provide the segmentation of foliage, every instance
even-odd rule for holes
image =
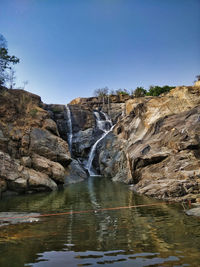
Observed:
[[[116,94],[119,95],[130,95],[130,92],[126,89],[118,89],[117,91],[116,89]]]
[[[14,56],[10,56],[8,53],[7,44],[5,39],[1,33],[0,36],[0,85],[6,84],[5,83],[8,78],[8,74],[7,71],[13,68],[10,66],[19,63],[19,59],[18,58]]]
[[[30,112],[29,112],[32,117],[35,118],[38,112],[38,110],[36,109],[31,109]]]
[[[198,80],[195,81],[200,81],[200,75],[196,75],[196,79]]]
[[[169,92],[171,89],[176,88],[172,86],[168,86],[166,85],[162,87],[158,86],[150,86],[149,90],[146,94],[146,95],[151,96],[159,96],[160,94]]]
[[[134,90],[133,95],[135,97],[144,97],[146,95],[147,91],[142,87],[138,87]]]

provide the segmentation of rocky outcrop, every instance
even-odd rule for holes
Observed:
[[[9,90],[5,88],[0,88],[0,194],[9,191],[20,193],[57,190],[58,186],[64,184],[69,174],[71,181],[77,177],[73,176],[75,167],[77,176],[77,173],[81,173],[83,180],[87,175],[78,163],[74,166],[69,150],[68,143],[60,137],[59,131],[56,123],[51,117],[51,113],[44,109],[44,105],[41,101],[40,97],[22,90]],[[72,168],[71,163],[73,166],[73,173]]]
[[[126,116],[116,124],[114,131],[107,136],[99,149],[99,162],[101,173],[106,176],[112,177],[113,180],[121,181],[134,184],[133,189],[137,192],[162,199],[179,201],[186,199],[190,199],[194,201],[200,197],[200,145],[199,141],[200,133],[200,87],[195,87],[178,87],[172,90],[169,94],[158,97],[147,97],[129,100],[126,103]]]
[[[106,112],[115,124],[120,118],[124,116],[125,112],[125,101],[131,97],[124,95],[120,96],[110,96],[109,103],[107,98],[104,104],[102,100],[97,97],[85,98],[79,98],[72,100],[68,106],[70,110],[71,114],[72,130],[72,146],[71,150],[73,159],[78,159],[82,166],[86,165],[88,160],[88,156],[91,149],[94,144],[101,136],[102,132],[97,129],[96,120],[94,113],[95,110]],[[63,139],[67,141],[70,133],[68,122],[70,118],[69,118],[67,113],[66,106],[62,105],[44,105],[44,107],[49,113],[52,120],[54,120],[58,128],[59,136]],[[98,163],[97,166],[98,169]]]

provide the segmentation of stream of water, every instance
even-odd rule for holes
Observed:
[[[69,134],[68,135],[68,142],[70,151],[72,154],[72,140],[73,136],[72,125],[71,113],[70,109],[68,105],[66,105],[67,115],[68,119],[67,121]]]
[[[86,168],[91,176],[97,175],[96,174],[93,168],[92,164],[95,154],[97,145],[98,145],[100,141],[104,139],[112,130],[114,126],[113,127],[112,122],[109,118],[107,114],[101,111],[100,112],[96,111],[94,111],[94,114],[96,118],[96,127],[103,132],[103,133],[97,141],[95,142],[90,151]],[[104,119],[102,119],[101,115],[103,115]]]
[[[0,228],[0,267],[11,267],[32,266],[36,267],[97,266],[179,266],[200,266],[200,222],[198,218],[189,217],[185,215],[181,204],[166,204],[161,201],[151,199],[137,195],[131,191],[129,186],[119,183],[114,183],[104,178],[90,177],[87,181],[67,186],[64,190],[56,192],[31,195],[24,195],[4,198],[0,202],[0,212],[28,212],[45,214],[50,213],[71,212],[67,215],[43,217],[36,222],[4,226]],[[107,210],[99,210],[104,208],[143,204],[147,205],[158,202],[158,206],[150,206],[127,209]],[[84,211],[93,209],[93,212],[83,213],[73,213],[77,211]]]

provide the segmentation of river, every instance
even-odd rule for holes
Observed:
[[[200,222],[198,218],[185,216],[182,204],[169,204],[142,196],[137,195],[130,190],[130,186],[119,183],[114,183],[107,179],[100,177],[90,177],[87,181],[67,186],[64,190],[51,193],[40,193],[32,195],[24,195],[13,197],[7,197],[0,201],[0,212],[33,212],[44,214],[68,213],[57,216],[40,217],[39,221],[4,226],[0,227],[0,267],[11,267],[32,266],[37,267],[96,266],[200,266]],[[133,206],[146,205],[141,207],[105,210],[107,208]],[[158,204],[153,206],[150,204]]]

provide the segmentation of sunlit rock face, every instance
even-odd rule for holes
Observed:
[[[133,189],[140,193],[159,198],[171,200],[178,200],[190,199],[194,201],[199,198],[200,186],[200,148],[199,144],[200,130],[200,87],[184,87],[176,88],[166,95],[158,97],[147,97],[136,99],[131,99],[126,102],[126,116],[117,123],[112,133],[107,136],[99,149],[99,161],[101,173],[106,176],[112,177],[113,180],[122,181],[135,184]]]
[[[41,101],[40,97],[23,90],[10,90],[1,87],[0,90],[0,194],[8,191],[22,193],[31,192],[56,190],[58,186],[65,183],[68,173],[72,180],[72,176],[70,173],[72,160],[67,142],[60,136],[56,122],[53,120],[49,111],[44,109],[45,105]],[[80,165],[76,171],[83,171]]]

